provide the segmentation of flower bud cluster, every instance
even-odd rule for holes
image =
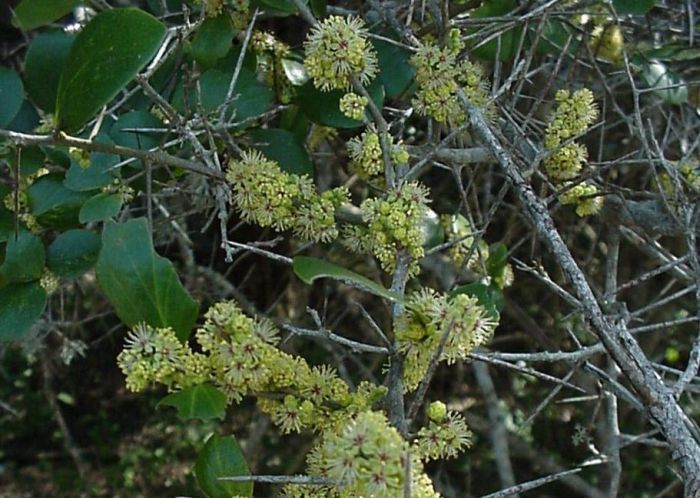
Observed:
[[[472,104],[479,107],[485,106],[488,100],[488,95],[483,72],[479,67],[467,60],[457,63],[457,51],[446,48],[441,48],[432,43],[426,43],[411,57],[411,63],[416,69],[415,79],[418,87],[413,104],[419,114],[432,117],[438,122],[456,126],[463,124],[466,120],[466,114],[457,96],[457,91],[461,88]]]
[[[351,160],[351,166],[356,174],[365,180],[369,180],[384,173],[384,165],[380,138],[374,126],[370,125],[360,136],[351,138],[347,143],[347,147]],[[401,142],[393,145],[393,137],[388,136],[388,140],[392,162],[396,165],[404,164],[408,163],[410,157],[406,149]]]
[[[371,252],[379,261],[380,265],[384,271],[391,272],[395,269],[397,250],[407,250],[412,260],[408,275],[416,275],[419,270],[418,260],[424,255],[423,243],[425,235],[420,226],[423,217],[427,209],[428,192],[426,187],[417,182],[408,182],[388,192],[385,198],[368,198],[360,205],[360,211],[363,221],[368,225],[364,227],[354,226],[345,228],[344,243],[351,250],[362,253]]]
[[[365,113],[365,109],[369,102],[366,97],[350,92],[346,94],[340,99],[339,106],[340,111],[346,116],[359,121],[363,120]]]
[[[404,311],[397,319],[395,325],[395,335],[400,348],[406,355],[404,374],[404,387],[407,392],[416,389],[426,374],[435,351],[439,345],[443,334],[448,333],[447,339],[438,361],[447,361],[448,365],[460,359],[465,359],[472,350],[490,340],[497,324],[475,298],[465,294],[459,294],[451,298],[446,295],[441,295],[430,289],[425,289],[411,296]]]
[[[305,240],[317,242],[330,242],[338,236],[334,215],[336,208],[349,200],[349,192],[343,187],[335,188],[320,195],[316,193],[313,181],[306,175],[300,176],[283,172],[277,163],[267,159],[258,151],[244,152],[241,160],[230,162],[226,176],[233,188],[233,201],[245,221],[255,223],[263,227],[273,227],[276,231],[292,230],[295,235]]]
[[[602,207],[603,203],[603,198],[597,195],[599,190],[596,185],[588,183],[583,183],[572,186],[560,196],[560,201],[562,205],[576,205],[576,214],[581,217],[598,213]]]
[[[350,76],[355,75],[364,84],[369,83],[377,73],[377,56],[372,46],[367,42],[363,20],[353,17],[346,19],[339,16],[331,16],[322,21],[312,29],[304,44],[305,52],[305,66],[316,87],[324,91],[336,89],[347,90],[351,87]]]
[[[424,460],[442,459],[455,457],[466,448],[470,447],[472,434],[462,416],[456,412],[448,412],[444,404],[440,402],[435,402],[428,406],[429,421],[427,426],[421,428],[413,445],[416,453]]]
[[[591,34],[590,42],[593,52],[597,57],[614,64],[620,63],[623,58],[624,37],[621,27],[617,24],[603,23],[595,26]]]

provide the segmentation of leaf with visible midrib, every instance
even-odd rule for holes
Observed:
[[[214,418],[224,419],[226,404],[226,395],[218,389],[208,384],[199,384],[168,395],[159,402],[157,406],[171,406],[176,408],[178,412],[178,416],[183,419],[191,419],[195,418],[203,420]]]
[[[253,492],[253,484],[249,482],[235,482],[218,479],[222,477],[243,476],[251,475],[239,445],[234,437],[230,436],[222,437],[214,434],[209,439],[200,453],[195,466],[195,474],[200,487],[209,498],[230,498],[236,495],[251,497]]]
[[[187,340],[197,316],[199,306],[189,295],[180,282],[171,262],[156,253],[152,244],[146,220],[140,217],[121,224],[107,221],[102,237],[102,246],[96,268],[98,282],[116,310],[117,316],[126,324],[130,326],[143,322],[155,327],[172,327],[181,341]]]
[[[79,128],[95,114],[101,107],[109,102],[148,62],[155,54],[158,49],[166,31],[165,26],[152,16],[138,9],[131,8],[109,10],[98,15],[80,32],[71,48],[60,78],[56,107],[56,114],[59,128],[74,131]]]

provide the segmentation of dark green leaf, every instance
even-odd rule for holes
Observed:
[[[234,29],[230,17],[227,13],[223,13],[215,17],[206,19],[200,26],[192,42],[189,46],[189,51],[192,56],[197,62],[206,67],[210,67],[219,59],[223,58],[228,52],[231,47],[234,34]]]
[[[42,274],[45,263],[45,252],[44,247],[39,237],[29,232],[21,230],[17,235],[11,233],[7,241],[4,262],[0,268],[0,274],[6,282],[25,282],[38,279]]]
[[[45,154],[41,148],[37,146],[30,146],[22,148],[19,158],[20,162],[20,176],[25,177],[35,174],[40,169],[44,166],[46,158]],[[17,159],[17,154],[12,153],[8,161],[12,167],[14,172],[16,167]]]
[[[380,70],[379,78],[384,86],[387,96],[393,98],[398,96],[405,92],[410,86],[415,75],[415,70],[413,66],[409,61],[411,53],[405,49],[384,41],[378,40],[373,40],[372,43],[377,51]]]
[[[9,237],[15,230],[15,221],[14,213],[6,208],[4,202],[2,202],[11,191],[9,188],[4,185],[0,184],[0,243],[7,241]]]
[[[655,6],[655,0],[613,0],[613,5],[617,14],[644,15]]]
[[[489,248],[489,255],[486,263],[486,267],[489,275],[495,278],[501,278],[508,262],[507,260],[508,250],[504,243],[493,243]]]
[[[140,149],[147,150],[155,148],[165,140],[165,133],[157,131],[144,131],[147,130],[164,130],[166,127],[161,120],[146,111],[131,111],[120,116],[110,129],[110,135],[116,144],[136,149]],[[134,161],[129,164],[133,167],[142,168],[142,161]]]
[[[0,66],[0,127],[4,127],[11,123],[19,111],[22,105],[24,97],[24,91],[21,79],[16,72],[6,67]]]
[[[291,132],[281,129],[265,129],[257,128],[247,133],[253,141],[252,147],[261,151],[266,157],[279,163],[282,170],[292,174],[313,176],[313,167],[306,150],[303,145]]]
[[[522,33],[522,27],[516,27],[505,31],[499,36],[491,40],[472,49],[472,53],[478,57],[491,61],[495,60],[496,56],[500,61],[509,61],[513,59],[519,46]],[[474,18],[484,18],[499,17],[507,15],[517,7],[516,0],[487,0],[478,8],[471,11],[470,15]]]
[[[63,185],[64,179],[62,174],[50,174],[42,177],[35,181],[27,190],[28,204],[30,211],[43,226],[60,229],[68,228],[79,225],[78,216],[81,206],[92,194],[85,192],[77,192],[68,188]]]
[[[480,282],[475,282],[470,284],[458,287],[450,292],[450,296],[454,296],[458,294],[467,294],[471,296],[476,297],[480,305],[483,306],[487,313],[491,315],[494,319],[498,320],[500,316],[500,311],[503,309],[505,302],[503,294],[496,286],[484,284]]]
[[[252,11],[257,8],[267,15],[276,16],[287,16],[297,12],[296,6],[292,0],[250,0],[250,7]]]
[[[79,222],[84,223],[103,221],[114,218],[120,211],[122,204],[122,196],[117,193],[112,193],[104,192],[96,195],[85,202],[82,207],[79,213]]]
[[[318,124],[339,128],[355,128],[363,125],[363,122],[348,118],[339,110],[339,101],[346,92],[336,90],[328,92],[323,92],[315,88],[313,82],[310,81],[298,88],[297,101],[310,120]],[[379,78],[375,78],[375,80],[369,85],[368,90],[373,100],[380,109],[383,106],[384,96],[383,86]]]
[[[296,256],[293,260],[293,269],[296,275],[303,281],[308,284],[312,284],[315,279],[322,278],[330,278],[344,283],[348,285],[392,301],[402,302],[401,297],[390,291],[368,278],[327,261],[317,258],[301,256]]]
[[[165,26],[144,11],[131,8],[113,9],[99,14],[80,32],[71,48],[60,79],[56,109],[57,118],[60,128],[73,131],[79,128],[107,103],[144,67],[157,51],[166,30]]]
[[[304,143],[310,129],[311,123],[298,106],[294,105],[291,105],[282,111],[280,118],[280,127],[289,131],[295,136],[300,143]]]
[[[235,495],[246,497],[251,497],[253,492],[253,484],[249,482],[235,482],[219,480],[220,477],[245,476],[251,475],[239,445],[233,436],[220,437],[214,433],[209,439],[198,456],[194,471],[200,487],[208,498],[230,498]]]
[[[199,384],[168,395],[159,402],[158,405],[171,406],[176,408],[178,412],[178,416],[183,419],[199,419],[204,420],[214,418],[224,419],[227,402],[226,396],[223,392],[209,384]]]
[[[113,167],[120,162],[120,157],[117,155],[99,152],[94,152],[90,154],[90,163],[88,167],[82,167],[76,159],[71,159],[71,167],[67,172],[64,182],[64,186],[71,190],[80,192],[94,190],[98,188],[112,184],[119,172]],[[96,142],[108,144],[114,144],[109,136],[105,135],[98,135],[95,139]]]
[[[100,237],[95,233],[82,229],[74,229],[61,233],[51,244],[48,248],[46,256],[46,266],[55,274],[66,277],[76,277],[91,269],[97,261],[101,245]]]
[[[62,68],[74,40],[73,36],[65,33],[62,29],[41,34],[32,40],[25,57],[25,63],[23,76],[26,89],[28,94],[36,105],[47,113],[54,113],[59,82]]]
[[[238,96],[229,107],[235,111],[235,120],[239,122],[263,114],[273,102],[272,90],[258,82],[254,72],[246,69],[241,69],[233,94]],[[232,74],[213,69],[204,73],[200,80],[202,106],[205,112],[212,112],[216,110],[225,102]],[[173,105],[179,112],[184,112],[184,101],[182,84],[176,90],[173,99]],[[188,109],[192,110],[196,108],[194,94],[190,96]]]
[[[15,17],[12,22],[21,29],[28,30],[50,23],[68,14],[78,2],[80,0],[22,0],[15,10]]]
[[[130,326],[143,322],[155,327],[172,327],[180,340],[187,340],[198,314],[198,305],[189,295],[180,282],[171,262],[156,253],[151,242],[150,233],[145,218],[131,220],[122,224],[107,222],[104,229],[102,240],[102,247],[96,269],[99,284],[115,308],[118,317],[126,324]]]
[[[41,317],[46,303],[46,293],[38,282],[10,284],[0,288],[0,341],[7,341],[16,340],[29,331],[34,322]]]
[[[9,130],[20,132],[32,132],[40,122],[40,117],[36,109],[28,100],[24,100],[19,110],[11,123],[5,127]]]
[[[322,19],[326,17],[327,11],[327,0],[310,0],[309,3],[313,14],[317,17]]]

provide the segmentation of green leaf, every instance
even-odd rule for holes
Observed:
[[[494,278],[501,278],[508,262],[507,259],[508,250],[506,245],[502,243],[494,243],[489,248],[489,255],[486,263],[486,267],[489,275]]]
[[[31,104],[28,100],[24,100],[19,110],[12,121],[5,127],[9,130],[20,132],[26,132],[31,133],[40,124],[40,117],[34,105]],[[2,104],[0,104],[0,109],[2,108]],[[1,123],[0,121],[0,126],[4,126]],[[0,94],[3,93],[0,89]],[[0,95],[0,102],[2,100]],[[0,114],[2,114],[1,109]]]
[[[82,229],[74,229],[62,233],[48,246],[46,257],[46,264],[50,271],[60,276],[69,277],[76,277],[91,269],[97,261],[101,246],[101,241],[99,236],[93,232]]]
[[[292,0],[250,0],[250,7],[251,11],[257,8],[267,15],[274,16],[287,16],[297,12],[296,6]]]
[[[234,29],[230,17],[227,13],[223,13],[215,17],[205,19],[198,29],[192,42],[188,47],[191,55],[198,63],[205,67],[210,67],[226,55],[231,47],[234,35]]]
[[[326,17],[327,13],[327,0],[310,0],[309,3],[313,14],[317,17],[322,19]]]
[[[37,217],[37,221],[44,226],[52,228],[63,229],[79,225],[78,215],[82,205],[92,194],[85,192],[77,192],[68,188],[63,184],[64,180],[63,175],[57,173],[43,176],[33,183],[27,190],[28,202],[30,213]]]
[[[7,341],[16,340],[29,331],[34,322],[41,317],[46,303],[46,293],[37,281],[29,283],[16,283],[0,288],[0,341]]]
[[[80,209],[79,216],[80,223],[86,223],[104,221],[114,218],[119,212],[122,206],[122,196],[117,193],[102,192],[87,200]]]
[[[276,161],[280,164],[281,169],[289,173],[313,176],[313,167],[306,150],[301,142],[296,138],[294,134],[286,130],[270,128],[271,129],[262,129],[258,128],[250,131],[247,135],[253,140],[252,147],[260,151],[269,159]]]
[[[393,98],[398,96],[407,91],[411,84],[415,75],[415,69],[409,61],[411,55],[409,51],[403,48],[387,42],[379,40],[373,40],[372,42],[377,52],[380,70],[379,78],[384,86],[387,96]]]
[[[500,61],[509,61],[513,59],[519,46],[522,33],[522,27],[517,27],[507,30],[497,37],[479,46],[472,49],[472,53],[478,57],[491,61],[495,60],[496,56]],[[488,18],[505,16],[518,7],[515,0],[487,0],[478,8],[471,11],[470,16],[474,18]],[[472,29],[471,34],[479,30],[477,29]]]
[[[230,116],[231,110],[235,111],[235,120],[239,122],[263,114],[273,102],[272,90],[257,81],[255,73],[242,67],[233,93],[238,97],[231,103],[228,115]],[[202,106],[205,112],[214,112],[225,102],[232,74],[213,69],[204,73],[200,79],[201,96]],[[184,113],[185,109],[182,83],[180,82],[173,98],[173,105],[179,112]],[[188,107],[191,111],[197,108],[195,95],[190,95]]]
[[[159,145],[163,140],[163,133],[156,131],[143,131],[149,129],[164,129],[165,126],[162,121],[147,111],[132,111],[121,115],[112,126],[109,133],[115,144],[135,149],[151,149]]]
[[[157,51],[166,31],[165,26],[148,14],[135,8],[111,9],[97,15],[78,35],[70,51],[62,73],[59,85],[56,109],[56,116],[60,128],[75,131],[93,116],[101,107],[109,102],[144,67]]]
[[[339,128],[352,128],[363,126],[363,122],[346,117],[339,109],[339,101],[346,92],[336,90],[328,92],[324,92],[316,89],[312,81],[310,81],[298,88],[297,97],[297,102],[310,120],[318,124]],[[384,97],[384,91],[380,78],[376,78],[367,88],[372,99],[380,109],[383,105]]]
[[[120,157],[117,155],[99,152],[94,152],[90,154],[90,165],[86,168],[82,167],[77,160],[71,158],[71,166],[67,172],[63,185],[71,190],[80,192],[94,190],[104,186],[110,185],[118,175],[118,171],[113,167],[120,162]],[[94,140],[99,143],[114,144],[109,136],[100,134]]]
[[[79,0],[22,0],[15,10],[15,16],[12,22],[19,28],[25,30],[30,30],[35,28],[52,22],[70,13]]]
[[[298,277],[307,284],[312,284],[315,279],[322,278],[330,278],[344,283],[348,285],[395,302],[403,302],[401,297],[366,277],[324,260],[316,258],[303,256],[296,256],[293,260],[293,270]]]
[[[4,202],[0,202],[0,243],[7,241],[9,237],[15,230],[15,220],[14,213],[5,207]],[[11,193],[10,189],[4,185],[0,184],[0,200],[4,200],[7,195]]]
[[[22,105],[24,97],[24,90],[22,82],[16,72],[6,67],[0,66],[0,127],[4,127],[11,123],[19,111]]]
[[[227,403],[226,396],[223,392],[209,384],[199,384],[168,395],[159,402],[158,405],[171,406],[176,408],[181,419],[199,419],[204,420],[215,418],[223,419],[225,414],[225,410]]]
[[[208,498],[230,498],[235,495],[247,497],[252,497],[253,487],[252,482],[236,482],[219,480],[220,477],[245,476],[250,475],[249,469],[239,445],[233,436],[219,436],[214,434],[209,439],[198,456],[194,471],[201,489]]]
[[[18,235],[11,234],[7,242],[4,261],[0,269],[0,274],[6,282],[25,282],[38,279],[42,274],[45,263],[45,252],[44,247],[39,237],[27,231],[20,231]]]
[[[33,39],[26,53],[23,77],[25,86],[28,94],[34,103],[45,112],[52,114],[55,108],[59,82],[62,68],[74,41],[75,37],[66,33],[62,30],[54,30],[39,35]]]
[[[180,340],[184,341],[189,336],[198,314],[198,305],[189,295],[180,282],[171,262],[157,254],[154,250],[146,220],[140,217],[121,224],[106,222],[102,238],[102,247],[96,267],[98,282],[116,310],[117,315],[128,327],[143,322],[155,327],[172,327]]]
[[[644,15],[655,6],[655,0],[613,0],[613,5],[617,14]]]
[[[471,296],[476,297],[480,305],[483,306],[487,313],[491,315],[494,319],[498,320],[500,316],[500,312],[503,308],[505,303],[504,297],[502,291],[495,286],[486,284],[479,282],[474,282],[470,284],[458,287],[449,293],[450,297],[460,294],[467,294]]]

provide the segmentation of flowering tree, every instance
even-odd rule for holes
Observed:
[[[0,339],[40,359],[44,389],[67,449],[84,481],[95,478],[72,435],[52,385],[59,358],[66,366],[87,353],[92,316],[108,314],[125,340],[116,360],[130,392],[168,389],[159,405],[175,407],[181,419],[221,419],[253,400],[256,426],[307,442],[300,461],[275,474],[250,461],[263,436],[243,435],[222,423],[203,443],[193,470],[201,492],[210,497],[451,497],[473,492],[464,482],[464,454],[491,446],[494,459],[480,462],[497,478],[488,497],[512,496],[553,482],[590,498],[682,488],[686,497],[700,497],[700,433],[692,400],[700,364],[700,265],[696,252],[698,112],[694,41],[694,6],[617,0],[607,3],[549,1],[520,6],[516,1],[328,4],[321,0],[158,0],[116,6],[106,2],[22,0],[12,14],[13,24],[28,40],[0,70],[0,134],[3,161],[0,216]],[[567,429],[576,456],[559,447],[561,464],[538,453],[537,423],[563,419],[576,423]],[[622,464],[627,445],[646,446],[669,469],[646,488],[632,477],[646,463]],[[486,419],[464,406],[479,393]],[[474,391],[462,391],[466,364],[472,368]],[[283,442],[270,445],[277,458],[289,455]],[[473,430],[488,436],[475,444]],[[45,27],[63,18],[60,30]]]

